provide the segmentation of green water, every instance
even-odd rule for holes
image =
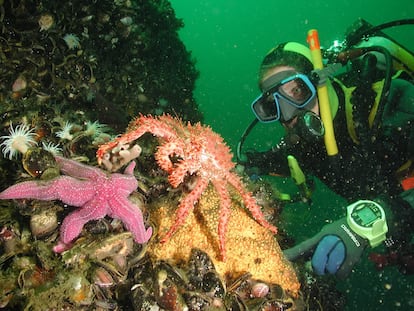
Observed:
[[[334,39],[342,40],[346,29],[360,17],[375,25],[394,20],[413,17],[414,9],[414,2],[410,0],[378,1],[369,0],[315,1],[296,0],[290,1],[268,0],[171,0],[177,16],[183,19],[185,26],[179,34],[196,61],[200,75],[195,93],[196,99],[204,114],[206,123],[223,136],[233,150],[246,126],[252,121],[253,115],[250,109],[250,103],[258,94],[256,77],[258,68],[262,58],[266,52],[279,42],[296,41],[306,44],[306,35],[309,29],[318,29],[322,46],[330,46]],[[414,276],[401,276],[393,267],[380,273],[374,270],[371,263],[364,258],[353,274],[345,281],[339,283],[338,288],[345,293],[347,300],[346,310],[414,310]],[[331,212],[334,207],[336,212],[340,216],[340,208],[344,205],[344,201],[319,184],[314,196],[314,204],[309,213],[306,227],[301,223],[302,219],[298,216],[295,223],[295,213],[285,228],[301,238],[307,234],[316,232],[323,224],[325,219],[337,217]],[[279,124],[258,126],[246,142],[246,146],[264,150],[276,142],[283,133]],[[410,48],[414,46],[413,27],[405,26],[388,32],[397,40]],[[285,208],[302,214],[306,207],[297,204]]]

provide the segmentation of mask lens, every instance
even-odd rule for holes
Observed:
[[[275,96],[274,98],[273,94],[265,93],[257,98],[252,104],[252,108],[254,113],[258,119],[262,122],[270,122],[278,120],[280,115],[278,106],[275,101]]]
[[[279,89],[279,93],[293,104],[299,106],[306,104],[312,96],[313,94],[309,86],[305,82],[302,78],[298,77],[291,80],[281,85]]]
[[[265,80],[262,86],[265,91],[252,104],[253,111],[260,122],[270,122],[282,119],[282,121],[287,121],[294,117],[299,111],[310,103],[316,97],[316,91],[309,78],[305,75],[289,71],[285,71],[274,75]]]

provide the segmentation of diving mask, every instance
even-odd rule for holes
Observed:
[[[302,109],[310,110],[315,102],[316,94],[316,89],[310,80],[306,75],[298,73],[294,71],[284,71],[275,74],[266,79],[262,84],[263,93],[253,101],[251,106],[254,113],[258,120],[265,123],[280,120],[284,122],[288,121],[295,117]]]

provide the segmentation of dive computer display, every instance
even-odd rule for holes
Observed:
[[[350,228],[356,233],[362,237],[368,239],[368,240],[372,248],[378,245],[386,239],[386,233],[388,232],[388,228],[385,217],[385,213],[382,207],[377,203],[373,201],[367,200],[361,200],[352,204],[347,207],[347,222]]]

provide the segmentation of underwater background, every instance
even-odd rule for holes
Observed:
[[[336,40],[342,41],[346,30],[360,17],[375,26],[380,24],[399,19],[411,18],[414,11],[414,3],[410,0],[382,1],[354,1],[350,0],[328,1],[311,1],[303,0],[283,1],[261,0],[210,0],[196,1],[170,0],[177,17],[183,19],[184,26],[180,31],[180,37],[196,62],[196,67],[200,73],[194,94],[197,103],[204,116],[204,123],[211,125],[214,130],[222,135],[234,152],[241,135],[254,118],[249,105],[258,95],[257,74],[260,63],[267,51],[280,42],[295,41],[305,44],[308,30],[317,28],[322,46],[328,47]],[[370,261],[365,257],[348,279],[337,284],[337,288],[346,297],[345,310],[414,310],[414,276],[402,276],[394,266],[378,272]],[[299,241],[311,236],[317,232],[325,222],[342,216],[346,202],[317,182],[312,205],[301,203],[286,205],[284,209],[284,228]],[[264,125],[257,125],[246,141],[244,148],[266,149],[277,142],[284,131],[278,123]],[[414,51],[413,26],[401,26],[385,32],[408,48]],[[274,177],[269,179],[279,190],[296,191],[290,180]]]
[[[248,185],[263,207],[263,214],[280,229],[276,239],[250,218],[232,192],[232,210],[237,215],[228,236],[228,252],[233,261],[250,266],[253,261],[261,274],[282,277],[267,281],[244,268],[235,268],[229,259],[226,264],[217,259],[217,245],[209,239],[215,238],[218,218],[211,222],[199,220],[191,213],[195,225],[182,226],[163,248],[158,237],[171,226],[178,204],[196,184],[195,174],[182,171],[183,183],[176,189],[154,155],[157,147],[171,143],[145,135],[134,143],[132,138],[101,155],[102,165],[98,168],[96,151],[125,130],[129,121],[143,113],[126,134],[142,129],[162,138],[158,130],[165,124],[179,143],[195,138],[196,146],[208,143],[206,154],[214,156],[220,145],[218,167],[226,172],[231,156],[220,138],[207,127],[197,125],[195,131],[183,131],[199,120],[222,136],[234,154],[240,137],[253,118],[249,105],[258,94],[257,71],[263,55],[276,44],[285,41],[297,41],[305,44],[308,29],[317,28],[323,46],[329,47],[334,40],[342,40],[347,29],[360,17],[374,25],[398,19],[410,18],[414,7],[412,0],[404,0],[382,3],[371,1],[257,1],[136,0],[62,1],[48,0],[0,0],[0,191],[17,186],[23,181],[43,180],[46,188],[55,189],[52,180],[72,178],[58,200],[46,199],[32,200],[28,194],[18,201],[4,195],[0,201],[0,310],[182,310],[185,305],[193,306],[194,311],[220,304],[219,310],[290,310],[296,307],[301,310],[414,310],[414,276],[403,276],[394,266],[377,272],[367,253],[348,280],[339,282],[329,277],[316,277],[301,263],[297,265],[304,296],[295,297],[299,282],[290,263],[281,256],[281,249],[312,236],[326,223],[342,217],[347,203],[317,181],[311,202],[279,204],[278,193],[297,195],[298,189],[290,178],[264,176],[257,182]],[[86,186],[83,192],[72,188],[84,168],[113,177],[119,169],[132,160],[136,160],[135,176],[139,186],[125,197],[134,205],[146,228],[159,229],[159,234],[147,244],[136,243],[124,222],[129,218],[104,217],[87,223],[71,248],[57,256],[54,246],[64,231],[62,222],[86,207],[64,203],[65,195],[77,191],[82,195],[89,195]],[[276,124],[257,125],[247,139],[244,148],[267,149],[274,145],[283,134],[282,126]],[[213,186],[205,191],[197,206],[198,215],[217,215],[219,196]],[[385,32],[414,51],[413,26],[402,26]],[[107,190],[104,183],[86,179],[95,191],[94,200],[120,189],[119,185]],[[193,250],[203,241],[204,235],[188,234],[189,229],[207,227],[210,249]],[[227,185],[229,175],[222,175],[216,166],[205,168],[220,185]],[[201,148],[195,149],[182,159],[166,153],[166,159],[174,164],[192,160]],[[169,261],[176,249],[188,252],[173,263]],[[254,236],[253,243],[240,243],[240,237],[247,234]],[[75,169],[65,171],[57,161],[73,164]],[[112,204],[111,208],[123,210],[130,204]],[[182,118],[183,123],[178,119],[160,116],[165,113]],[[20,142],[26,148],[18,149],[13,145]],[[36,181],[27,188],[39,189]],[[266,286],[271,295],[261,295]],[[124,175],[130,175],[131,165]],[[384,252],[380,246],[375,252]]]

